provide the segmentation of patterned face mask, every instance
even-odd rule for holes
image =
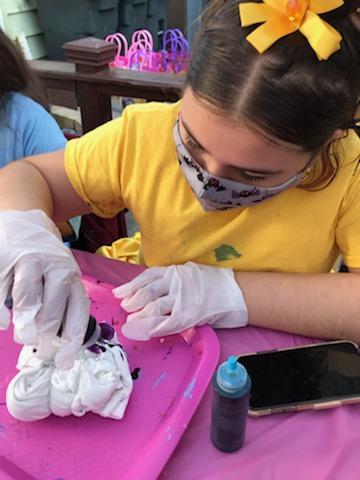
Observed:
[[[286,190],[299,184],[304,176],[303,171],[281,184],[273,187],[257,187],[211,175],[205,170],[194,160],[181,140],[179,128],[179,120],[177,120],[174,129],[174,138],[176,146],[178,158],[181,168],[191,188],[204,210],[208,211],[219,210],[226,210],[256,204],[264,201]]]

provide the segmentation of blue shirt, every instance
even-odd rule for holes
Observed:
[[[39,104],[23,94],[16,92],[11,92],[4,95],[0,100],[0,168],[10,163],[15,160],[34,155],[51,152],[65,148],[66,140],[59,126],[50,114]],[[76,217],[69,220],[74,232],[76,238],[79,232],[81,217]]]
[[[11,92],[4,95],[0,100],[0,168],[11,162],[25,157],[59,150],[65,148],[66,140],[57,123],[43,107],[31,99],[18,92]]]

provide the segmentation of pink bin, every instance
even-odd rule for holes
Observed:
[[[131,369],[138,371],[138,377],[134,382],[134,390],[124,419],[120,421],[105,419],[90,413],[81,418],[70,417],[64,418],[50,417],[40,422],[26,423],[14,419],[8,414],[5,403],[5,395],[7,384],[16,371],[15,366],[20,346],[12,342],[12,331],[0,333],[0,346],[2,365],[0,375],[0,480],[141,480],[156,479],[178,443],[202,397],[218,362],[219,346],[217,338],[210,327],[198,328],[190,346],[178,335],[161,339],[155,339],[148,342],[132,342],[121,336],[119,327],[125,321],[125,315],[111,291],[112,286],[88,277],[83,279],[92,301],[92,313],[98,321],[107,321],[114,326],[127,352]]]

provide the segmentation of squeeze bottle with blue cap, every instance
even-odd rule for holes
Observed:
[[[251,380],[244,366],[240,364],[235,356],[230,356],[227,361],[219,366],[213,378],[214,396],[213,395],[211,430],[211,439],[214,445],[220,450],[226,452],[233,452],[239,450],[244,443],[246,424],[251,386]]]

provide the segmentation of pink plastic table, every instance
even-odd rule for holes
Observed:
[[[354,480],[360,477],[360,405],[347,406],[336,409],[320,411],[309,411],[292,414],[281,414],[255,419],[249,419],[245,445],[239,452],[232,454],[221,453],[214,448],[209,439],[211,398],[212,393],[209,387],[180,443],[160,476],[160,480],[254,480]],[[257,328],[247,327],[241,329],[226,331],[217,331],[222,347],[221,360],[225,359],[230,354],[237,354],[281,347],[313,343],[316,339],[301,337]],[[84,274],[93,276],[102,281],[116,284],[119,280],[127,277],[134,267],[130,265],[81,252],[74,253]]]

